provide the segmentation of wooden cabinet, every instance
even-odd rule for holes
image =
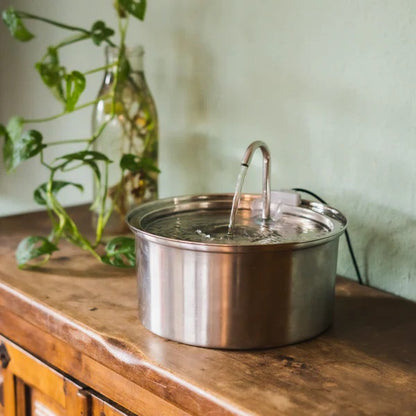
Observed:
[[[2,365],[4,404],[4,416],[50,416],[54,415],[59,416],[70,415],[87,416],[88,406],[88,396],[83,392],[83,388],[34,357],[13,343],[0,336],[3,355]]]
[[[1,378],[2,382],[1,413],[5,416],[122,416],[127,414],[107,403],[104,399],[100,398],[87,388],[79,384],[57,371],[5,338],[0,336],[0,347],[2,362]]]

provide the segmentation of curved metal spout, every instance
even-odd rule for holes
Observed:
[[[250,164],[253,155],[255,151],[259,148],[261,149],[263,157],[263,173],[262,196],[263,200],[262,215],[262,219],[266,220],[270,218],[270,203],[271,199],[270,194],[271,194],[270,187],[270,154],[269,150],[267,146],[264,142],[260,141],[255,141],[249,145],[241,161],[241,165],[248,167]]]
[[[236,191],[235,191],[232,204],[228,229],[228,234],[232,234],[236,216],[239,205],[243,183],[245,178],[245,175],[251,161],[253,154],[257,148],[261,149],[263,156],[263,179],[262,200],[263,198],[262,217],[263,221],[270,219],[270,203],[271,199],[270,194],[270,154],[267,145],[261,141],[256,141],[250,144],[245,153],[241,162],[241,171],[237,181]]]

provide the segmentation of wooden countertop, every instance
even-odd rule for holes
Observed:
[[[30,234],[46,235],[49,225],[45,212],[0,218],[0,332],[5,331],[14,341],[116,401],[122,396],[133,410],[133,402],[126,388],[140,388],[143,395],[150,394],[182,410],[159,414],[248,415],[416,415],[416,304],[342,278],[337,280],[334,324],[328,331],[313,340],[286,347],[248,352],[212,350],[184,345],[155,336],[142,327],[137,317],[136,279],[132,270],[121,270],[99,264],[88,255],[67,245],[49,264],[40,270],[21,271],[15,266],[14,251],[20,239]],[[86,225],[89,221],[89,213],[82,207],[72,210]],[[99,368],[111,370],[114,377],[102,381],[99,376]],[[47,346],[32,334],[40,333],[48,340]],[[117,374],[122,375],[124,381],[117,379]],[[93,378],[92,369],[97,372]]]

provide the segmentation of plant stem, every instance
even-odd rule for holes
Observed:
[[[98,101],[100,100],[96,99],[95,100],[88,102],[74,108],[71,112],[77,111],[98,103]]]
[[[90,36],[86,34],[81,34],[83,35],[78,35],[72,36],[66,39],[58,44],[53,48],[58,49],[71,44],[88,39],[89,39]]]
[[[97,68],[84,72],[83,71],[83,75],[87,75],[94,74],[94,73],[109,69],[110,68],[113,66],[114,66],[114,64],[111,64],[107,65]]]
[[[66,24],[59,22],[46,18],[28,13],[21,11],[16,11],[16,12],[20,18],[25,19],[32,19],[44,22],[67,30],[76,31],[83,33],[89,37],[91,37],[92,33],[92,32],[83,28]],[[109,39],[108,38],[104,39],[105,42],[112,46],[117,46]]]
[[[63,116],[68,113],[65,111],[58,114],[52,116],[36,119],[25,119],[24,118],[23,123],[41,123],[50,121],[54,120]]]
[[[76,107],[71,111],[66,111],[66,110],[58,114],[51,116],[43,118],[35,119],[25,119],[24,118],[23,123],[41,123],[51,121],[59,118],[67,114],[73,113],[73,112],[81,110],[89,106],[97,104],[102,98],[82,104]]]
[[[123,45],[124,46],[125,37],[126,33],[126,26],[123,27],[123,20],[118,14],[118,24],[120,35],[120,49]],[[127,21],[126,24],[128,24],[128,16],[127,15],[124,19]]]
[[[101,201],[98,218],[97,220],[96,233],[96,237],[95,246],[96,248],[99,244],[101,240],[104,228],[108,219],[104,220],[105,207],[107,194],[108,184],[108,165],[106,162],[105,167],[105,169],[103,189],[103,194],[101,197]]]
[[[88,139],[74,139],[58,141],[46,143],[44,143],[48,146],[61,145],[65,144],[78,143],[88,143],[90,140],[90,138],[86,138]]]
[[[56,232],[54,234],[54,242],[56,245],[64,232],[64,238],[66,238],[74,244],[85,250],[89,251],[95,258],[101,261],[101,258],[91,245],[91,243],[81,234],[76,225],[66,211],[53,194],[52,187],[54,175],[57,170],[53,169],[48,182],[47,191],[47,195],[49,203],[52,209],[58,217],[59,221]],[[65,234],[65,227],[69,227],[71,233],[68,233],[68,229]]]
[[[113,110],[112,113],[109,119],[102,124],[101,125],[97,132],[95,133],[94,134],[89,141],[88,148],[91,146],[94,141],[98,139],[108,124],[113,120],[115,116],[115,112]]]
[[[61,28],[73,31],[78,31],[86,34],[90,34],[91,33],[87,30],[83,28],[70,25],[59,22],[46,18],[28,13],[21,11],[16,11],[16,12],[20,18],[27,19],[32,19],[41,21]]]
[[[40,160],[41,164],[47,168],[47,169],[51,170],[53,169],[49,164],[44,161],[44,154],[43,150],[41,150],[40,155]]]

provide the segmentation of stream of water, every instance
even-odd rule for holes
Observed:
[[[242,188],[244,183],[248,168],[248,165],[242,165],[240,171],[238,178],[232,203],[232,206],[230,214],[227,233],[232,237],[236,217],[241,197]]]

